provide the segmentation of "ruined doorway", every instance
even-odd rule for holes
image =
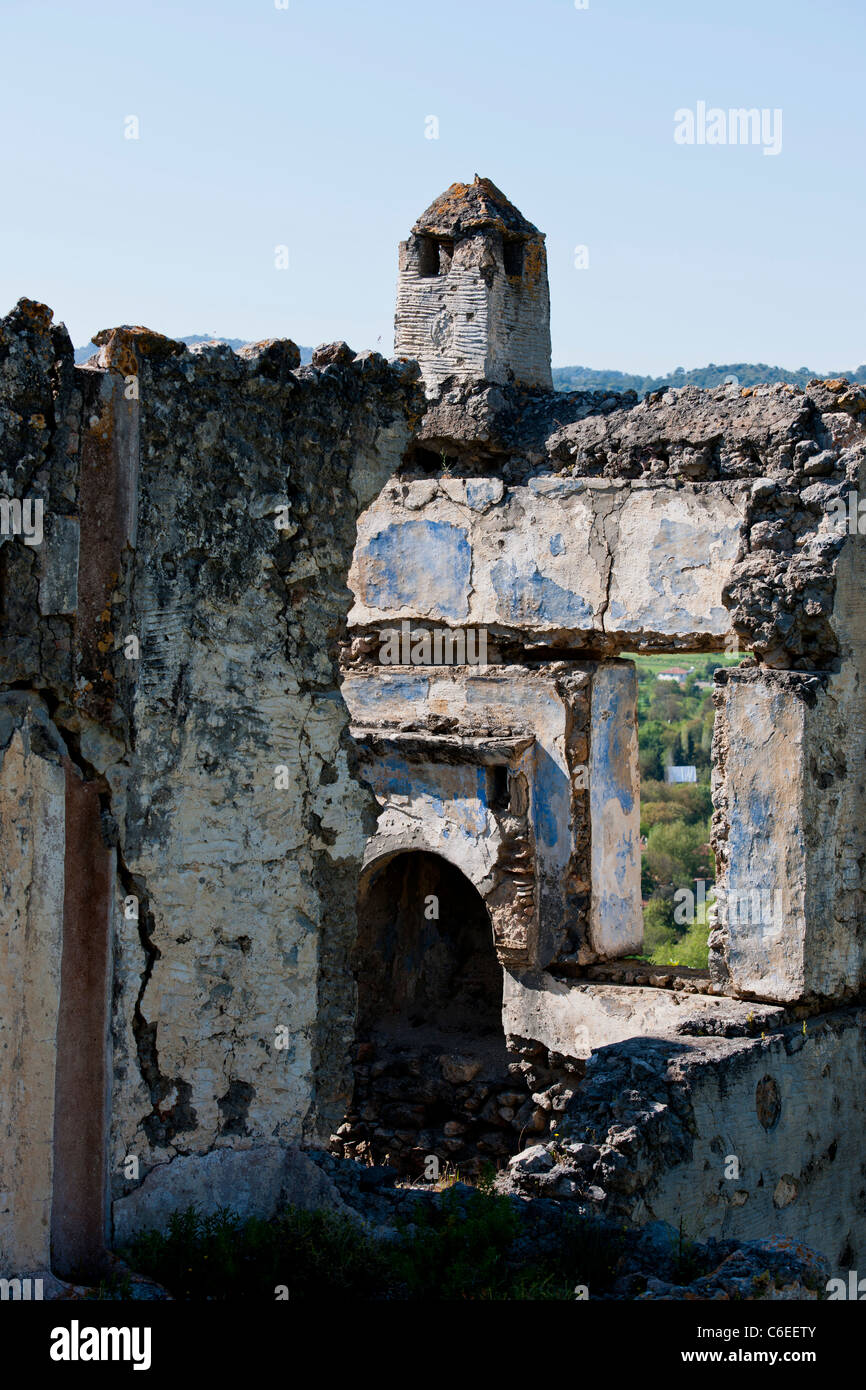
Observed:
[[[501,1033],[502,971],[495,954],[490,919],[480,894],[460,870],[439,855],[415,851],[398,854],[361,877],[358,905],[359,926],[355,970],[359,993],[358,1020],[361,1031],[385,1027],[388,1031],[426,1032],[445,1035],[491,1037]]]
[[[389,1162],[409,1176],[440,1170],[449,1165],[466,1175],[479,1172],[485,1163],[502,1162],[518,1148],[520,1110],[527,1098],[508,1076],[509,1057],[501,1019],[503,972],[496,955],[490,918],[479,892],[459,869],[437,854],[407,850],[374,863],[361,875],[358,899],[358,933],[353,965],[358,991],[354,1097],[334,1144],[338,1153],[368,1162]]]

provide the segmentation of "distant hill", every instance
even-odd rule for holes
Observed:
[[[176,340],[190,346],[201,343],[214,342],[228,345],[235,352],[246,345],[246,340],[221,337],[217,335],[196,334],[181,337]],[[83,364],[100,349],[91,342],[83,346],[75,348],[75,364]],[[300,346],[301,364],[309,363],[312,356],[312,348]]]
[[[766,383],[788,382],[803,387],[814,378],[846,377],[852,381],[866,383],[866,363],[852,369],[824,372],[803,368],[790,370],[761,363],[738,363],[718,365],[712,363],[705,367],[686,370],[678,367],[673,373],[656,377],[623,373],[615,370],[600,370],[577,366],[553,368],[554,387],[557,391],[600,390],[619,392],[634,390],[640,398],[647,392],[665,388],[692,385],[700,387],[715,387],[725,384],[726,378],[735,377],[738,385],[743,387]]]

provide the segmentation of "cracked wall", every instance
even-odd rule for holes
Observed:
[[[860,991],[866,971],[863,918],[866,859],[862,820],[864,621],[862,590],[863,536],[838,524],[838,508],[856,506],[864,485],[866,395],[842,381],[814,382],[805,392],[789,386],[659,392],[643,401],[577,393],[551,401],[543,392],[446,382],[421,420],[409,458],[360,519],[350,581],[355,600],[349,617],[352,640],[343,657],[350,673],[375,657],[377,634],[401,623],[417,635],[437,624],[485,630],[492,665],[639,651],[751,650],[755,655],[717,681],[713,841],[719,867],[719,916],[711,939],[713,980],[724,990],[758,999],[845,998]],[[598,802],[590,810],[594,846],[603,844],[608,816]],[[595,928],[598,952],[618,955],[617,934]],[[752,902],[772,904],[770,920],[751,910]]]
[[[357,510],[396,464],[406,443],[412,378],[371,355],[298,369],[294,345],[274,343],[238,358],[227,352],[171,355],[149,364],[142,383],[142,438],[138,543],[127,574],[129,612],[143,649],[130,709],[130,751],[124,762],[121,844],[126,869],[145,889],[151,969],[140,997],[140,940],[128,929],[116,1011],[125,1085],[113,1108],[113,1152],[144,1154],[150,1162],[221,1144],[248,1145],[264,1138],[290,1143],[330,1131],[350,1080],[346,1052],[354,1011],[353,985],[342,960],[354,937],[354,887],[369,817],[367,796],[353,780],[345,738],[345,709],[335,687],[334,658],[347,602],[344,579]]]
[[[99,841],[117,873],[105,902],[112,938],[110,1137],[107,1147],[87,1131],[90,1158],[105,1147],[109,1196],[121,1204],[153,1167],[214,1148],[297,1142],[330,1132],[350,1092],[354,986],[345,961],[354,940],[355,889],[373,802],[355,778],[335,663],[350,598],[345,583],[357,516],[399,464],[420,399],[414,368],[333,344],[302,370],[294,343],[269,341],[239,355],[215,347],[196,352],[139,328],[101,333],[99,360],[76,370],[68,338],[44,307],[23,301],[0,326],[2,479],[7,496],[41,498],[47,520],[41,549],[12,534],[0,546],[2,673],[12,700],[39,699],[46,725],[96,810]],[[34,828],[31,851],[11,824],[21,802],[17,734],[5,759],[11,783],[7,857],[25,900],[21,907],[4,879],[5,989],[24,951],[46,1019],[42,1025],[28,1005],[9,1010],[1,1092],[10,1110],[2,1155],[7,1208],[3,1260],[15,1269],[89,1259],[83,1247],[63,1255],[60,1222],[73,1162],[65,1150],[61,1173],[52,1167],[59,1117],[75,1088],[58,1064],[58,1095],[43,1081],[14,1082],[15,1057],[35,1029],[43,1048],[67,1057],[79,1041],[75,1018],[63,1022],[63,990],[77,977],[69,915],[75,884],[63,885],[63,841],[50,841],[50,816]],[[39,924],[42,957],[32,947],[25,899],[38,906],[40,872],[56,885],[55,916]],[[39,810],[44,778],[31,758],[25,799]],[[109,1213],[92,1193],[89,1203],[108,1238]],[[102,1120],[103,1106],[95,1093],[86,1104]],[[26,1094],[39,1119],[20,1110]]]
[[[747,503],[745,486],[631,485],[620,479],[569,478],[542,472],[524,485],[505,487],[501,479],[442,478],[393,482],[362,517],[350,581],[356,600],[349,619],[354,628],[363,629],[404,619],[483,627],[501,638],[572,647],[632,648],[647,645],[718,648],[733,629],[721,593],[733,575]]]

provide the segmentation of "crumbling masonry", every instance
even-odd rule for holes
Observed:
[[[44,306],[21,299],[0,331],[0,873],[0,1266],[5,1273],[92,1274],[106,1248],[191,1200],[267,1212],[282,1198],[317,1200],[327,1179],[303,1153],[323,1148],[422,1174],[426,1159],[505,1163],[500,1183],[636,1222],[684,1217],[693,1236],[795,1235],[847,1267],[864,1251],[866,1155],[862,1154],[866,922],[864,539],[834,504],[866,496],[866,396],[847,382],[634,395],[552,394],[544,239],[487,179],[439,197],[401,246],[395,361],[330,344],[304,368],[291,341],[191,349],[138,327],[102,332],[96,359],[76,368],[68,335]],[[642,967],[635,673],[624,651],[714,651],[734,645],[755,655],[717,677],[713,801],[720,904],[707,974]],[[452,648],[483,631],[488,664],[448,664],[435,633]],[[42,504],[41,544],[13,503]],[[399,662],[381,663],[384,629],[403,636]]]

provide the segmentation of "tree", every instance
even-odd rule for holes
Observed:
[[[674,926],[671,905],[660,897],[654,897],[647,903],[644,913],[644,954],[652,955],[659,950],[672,950],[676,945],[679,938]]]
[[[665,723],[669,723],[680,718],[683,712],[683,693],[675,682],[666,682],[658,684],[650,699],[649,712],[650,718]]]
[[[706,847],[709,836],[707,822],[688,823],[679,821],[671,824],[657,824],[649,830],[646,857],[651,872],[657,882],[685,886],[695,879],[704,876],[708,868]]]

